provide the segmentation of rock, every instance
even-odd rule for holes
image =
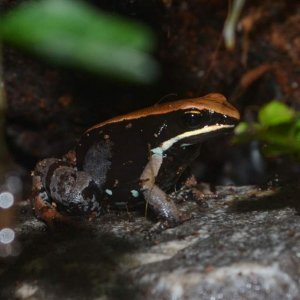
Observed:
[[[1,293],[2,299],[142,299],[300,299],[299,285],[300,271],[300,219],[293,207],[287,207],[292,202],[286,202],[280,191],[275,189],[262,190],[254,186],[236,187],[218,187],[215,192],[202,195],[193,188],[188,192],[197,196],[193,201],[183,201],[179,204],[181,209],[193,214],[193,218],[179,226],[151,235],[147,234],[154,222],[145,218],[140,213],[112,212],[89,224],[75,228],[58,229],[54,232],[49,232],[43,224],[35,219],[28,204],[23,204],[20,225],[15,229],[22,248],[20,255],[2,260],[0,271]]]

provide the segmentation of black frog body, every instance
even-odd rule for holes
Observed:
[[[146,200],[157,215],[172,225],[180,223],[182,219],[174,203],[169,199],[167,192],[173,187],[184,170],[199,154],[199,147],[201,142],[216,135],[233,129],[239,119],[239,112],[228,103],[224,96],[217,94],[210,94],[200,98],[187,99],[159,105],[114,118],[90,128],[83,134],[69,159],[45,159],[38,163],[35,169],[33,188],[35,209],[38,216],[46,221],[50,218],[55,218],[66,212],[72,215],[84,215],[99,214],[107,207],[124,207]]]

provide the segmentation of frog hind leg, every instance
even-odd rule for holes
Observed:
[[[170,197],[162,190],[155,184],[155,178],[157,175],[162,162],[162,156],[158,154],[153,154],[150,158],[148,163],[145,168],[140,178],[140,184],[142,192],[147,203],[151,208],[163,221],[154,227],[158,229],[154,231],[160,231],[170,227],[173,227],[185,221],[187,218],[181,214],[177,207]]]
[[[50,158],[38,162],[33,173],[33,204],[37,217],[43,220],[50,226],[56,221],[69,223],[70,219],[70,215],[77,216],[86,216],[93,217],[99,214],[101,210],[99,202],[99,190],[92,178],[86,172],[78,172],[73,165],[68,162],[58,159]],[[62,215],[61,211],[65,212]]]

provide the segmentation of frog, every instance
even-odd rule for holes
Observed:
[[[37,163],[33,172],[32,197],[34,210],[37,217],[49,225],[57,221],[63,222],[72,217],[94,219],[114,209],[128,209],[146,203],[148,207],[165,228],[173,227],[189,219],[181,213],[173,199],[169,195],[183,173],[195,160],[199,156],[201,144],[205,141],[218,135],[232,132],[240,118],[239,112],[222,94],[211,93],[206,96],[179,100],[159,104],[106,120],[87,129],[79,139],[76,146],[61,158],[45,158]]]

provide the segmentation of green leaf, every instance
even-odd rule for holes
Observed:
[[[249,130],[249,124],[245,122],[241,122],[236,126],[234,131],[236,135],[239,135],[244,134],[248,131],[246,130]]]
[[[292,134],[292,135],[294,142],[299,148],[300,150],[300,119],[296,119],[296,120],[293,127]]]
[[[154,42],[153,36],[148,29],[140,24],[101,12],[83,2],[67,0],[44,0],[36,2],[28,2],[11,11],[0,19],[0,37],[5,41],[35,53],[61,65],[73,66],[93,72],[128,80],[146,83],[155,79],[158,73],[158,65],[148,53],[153,48]]]
[[[270,144],[263,146],[262,150],[264,154],[265,155],[269,157],[276,157],[284,154],[289,152],[289,150],[280,146],[276,145],[268,145]]]
[[[281,102],[274,100],[269,103],[262,108],[259,112],[258,118],[260,123],[266,127],[279,125],[285,123],[292,121],[293,118],[295,113],[293,110]]]

